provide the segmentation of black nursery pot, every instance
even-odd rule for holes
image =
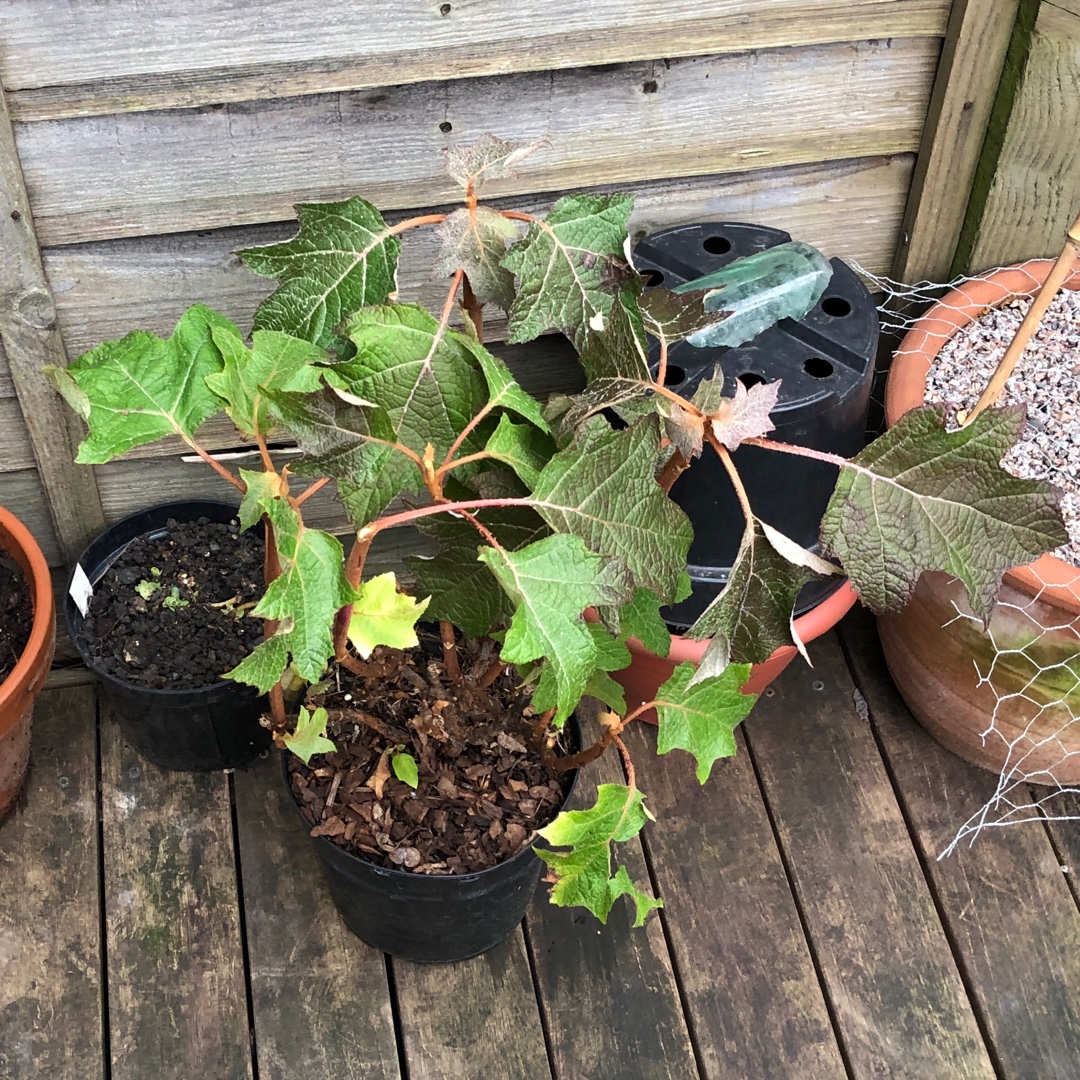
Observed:
[[[740,346],[696,348],[683,340],[670,348],[666,384],[688,398],[720,363],[726,396],[734,393],[736,379],[746,385],[781,380],[779,399],[771,417],[776,429],[769,438],[849,457],[862,450],[879,328],[876,304],[855,273],[839,259],[832,259],[833,276],[819,302],[800,323],[786,318]],[[722,464],[714,454],[704,454],[673,484],[670,497],[690,516],[694,530],[688,568],[694,588],[689,599],[664,611],[666,620],[676,627],[689,627],[725,585],[741,540],[745,520]],[[838,469],[825,463],[743,445],[732,456],[757,515],[806,548],[817,550],[820,521],[837,480]],[[791,241],[788,232],[750,224],[714,222],[675,227],[646,236],[634,249],[634,264],[649,278],[649,287],[672,288],[718,270],[734,260]],[[842,578],[811,582],[801,593],[794,614],[802,614],[842,584]],[[658,363],[658,347],[654,347],[653,364]]]
[[[117,716],[125,737],[146,760],[163,768],[178,771],[206,771],[241,767],[270,747],[270,732],[259,724],[264,702],[252,688],[225,679],[201,688],[172,690],[143,687],[126,682],[96,666],[89,652],[83,631],[84,618],[70,596],[70,578],[63,608],[67,626],[85,664],[99,680],[104,697]],[[105,530],[85,551],[79,561],[92,585],[96,585],[130,542],[145,533],[167,533],[167,521],[189,522],[202,517],[217,523],[227,523],[236,517],[237,507],[217,501],[183,501],[160,505],[131,515]]]
[[[483,871],[460,875],[427,875],[386,868],[348,852],[321,836],[314,841],[336,906],[349,929],[369,945],[396,957],[423,963],[448,963],[477,956],[499,944],[519,925],[536,891],[544,865],[529,845],[504,862]],[[570,753],[580,749],[581,731],[576,717],[570,717],[564,730]],[[291,797],[287,752],[282,752],[282,770]],[[578,777],[575,770],[560,813],[572,795]],[[293,795],[293,802],[306,830],[311,828]]]

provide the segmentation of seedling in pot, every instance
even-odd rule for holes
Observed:
[[[988,616],[1003,569],[1059,545],[1064,536],[1051,487],[1010,478],[997,464],[1023,422],[1017,410],[991,410],[963,431],[947,433],[936,408],[914,412],[852,461],[768,440],[776,383],[724,395],[719,372],[685,399],[665,384],[668,347],[723,320],[715,297],[645,288],[628,255],[629,196],[589,194],[561,198],[546,217],[479,204],[482,184],[508,176],[534,149],[487,136],[446,156],[450,174],[464,189],[463,208],[389,224],[364,199],[298,207],[299,234],[284,243],[239,252],[248,268],[280,283],[256,311],[250,341],[226,318],[199,304],[187,311],[168,341],[142,332],[100,346],[51,377],[90,426],[77,460],[94,464],[166,435],[178,435],[241,495],[241,525],[266,524],[268,590],[252,613],[266,620],[265,640],[227,676],[268,692],[278,738],[305,761],[330,750],[327,709],[301,707],[295,726],[288,722],[281,683],[324,681],[329,664],[370,676],[387,650],[412,647],[421,614],[440,624],[444,683],[460,696],[487,686],[513,664],[532,689],[533,750],[562,772],[586,765],[614,744],[623,759],[626,783],[601,785],[593,808],[565,813],[540,831],[557,850],[545,851],[556,903],[585,905],[604,921],[618,896],[630,896],[640,923],[658,902],[612,865],[612,844],[634,837],[650,817],[621,734],[640,713],[656,708],[659,753],[680,749],[694,756],[699,782],[736,749],[733,731],[756,701],[741,691],[753,664],[798,641],[791,620],[795,596],[809,579],[844,571],[874,611],[903,606],[923,569],[942,569],[963,579],[975,610]],[[689,632],[713,640],[700,667],[683,663],[649,703],[630,711],[612,674],[630,664],[629,636],[664,656],[671,642],[660,609],[686,595],[690,521],[666,495],[675,479],[702,453],[718,455],[740,499],[746,530],[728,585]],[[838,483],[822,524],[821,555],[801,548],[754,514],[730,454],[743,443],[775,451],[819,458],[839,466]],[[584,392],[540,406],[483,343],[485,307],[507,312],[507,341],[518,344],[558,329],[573,342],[588,380]],[[400,236],[433,225],[442,244],[434,268],[450,285],[438,315],[395,298]],[[406,593],[393,575],[364,576],[368,552],[380,534],[411,523],[439,544],[435,558],[411,562],[419,587]],[[229,472],[195,440],[198,426],[223,408],[259,451],[262,469]],[[560,757],[552,738],[587,693],[609,708],[594,744]],[[354,535],[347,555],[337,538],[304,522],[307,499],[333,479]],[[266,446],[272,428],[287,432],[305,451],[301,461],[278,469]],[[502,646],[463,670],[455,627],[470,640],[495,634]],[[389,754],[393,771],[410,783],[409,754]],[[659,370],[649,367],[648,336],[659,341]],[[373,718],[352,702],[356,726],[373,726]]]

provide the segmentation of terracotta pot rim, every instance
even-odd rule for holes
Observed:
[[[794,626],[799,638],[805,643],[812,641],[832,629],[854,605],[859,597],[849,580],[845,580],[837,589],[795,620]],[[711,639],[696,641],[673,633],[671,649],[666,659],[676,665],[688,661],[696,664],[700,661]],[[785,646],[775,650],[763,664],[768,664],[782,658],[788,659],[796,651],[794,646]],[[632,653],[655,655],[636,638],[629,638],[627,644]]]
[[[905,412],[924,403],[927,374],[940,349],[958,331],[982,315],[988,308],[997,307],[1017,296],[1031,296],[1036,292],[1054,264],[1053,259],[1035,259],[993,270],[966,281],[928,309],[902,340],[894,355],[886,385],[886,423],[892,427]],[[1039,597],[1074,614],[1080,614],[1080,569],[1053,555],[1044,554],[1032,563],[1011,568],[1004,574],[1008,583],[1028,595]],[[1073,290],[1080,290],[1080,271],[1075,271],[1064,286]]]
[[[0,544],[19,564],[29,581],[34,607],[34,617],[30,637],[13,670],[0,686],[0,735],[22,710],[24,699],[35,694],[41,689],[49,670],[55,645],[55,616],[51,577],[45,557],[31,533],[11,512],[0,506]]]

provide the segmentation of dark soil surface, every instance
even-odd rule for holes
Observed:
[[[0,552],[0,684],[4,681],[14,668],[26,645],[32,629],[33,613],[32,600],[27,582],[18,564],[7,553]]]
[[[212,684],[225,672],[236,666],[262,639],[264,621],[247,615],[263,593],[263,534],[258,527],[241,534],[237,523],[221,524],[201,519],[195,523],[168,522],[168,531],[151,533],[133,540],[95,587],[83,633],[95,662],[106,671],[130,683],[156,689],[189,689]]]
[[[502,673],[486,690],[475,684],[496,657],[493,644],[460,643],[463,678],[454,684],[445,675],[438,638],[421,634],[421,648],[406,651],[377,649],[367,665],[371,677],[361,677],[340,668],[329,689],[309,697],[309,707],[324,705],[330,714],[328,733],[339,752],[313,757],[310,769],[289,754],[290,778],[294,794],[312,828],[311,832],[385,867],[435,874],[464,874],[485,869],[512,856],[531,841],[535,832],[556,817],[570,786],[570,774],[546,767],[533,741],[534,718],[526,714],[527,699],[513,674]],[[402,744],[418,763],[419,783],[416,791],[392,774],[388,752]]]

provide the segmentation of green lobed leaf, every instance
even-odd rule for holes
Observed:
[[[634,637],[649,651],[660,657],[667,657],[671,646],[671,635],[660,612],[661,604],[655,593],[646,588],[637,588],[631,601],[618,610],[606,609],[600,615],[610,626],[612,614],[617,615],[616,627],[621,641]],[[674,603],[684,598],[676,594]]]
[[[624,603],[631,595],[629,576],[622,562],[590,552],[579,537],[554,534],[514,553],[489,547],[482,548],[478,557],[488,565],[516,608],[500,654],[510,662],[525,663],[547,657],[554,672],[557,688],[556,723],[561,723],[577,705],[597,664],[598,646],[580,613],[594,604]]]
[[[718,675],[730,660],[743,664],[764,662],[775,649],[795,644],[792,615],[797,594],[808,581],[836,573],[837,569],[755,517],[746,527],[726,585],[685,634],[695,640],[714,637],[713,653],[703,670]]]
[[[655,700],[659,722],[657,752],[664,755],[673,749],[683,749],[692,754],[697,762],[696,774],[700,783],[705,784],[715,760],[734,755],[736,751],[733,729],[749,714],[757,700],[757,695],[743,694],[740,689],[750,676],[751,666],[746,664],[729,663],[721,676],[694,683],[695,667],[691,662],[678,665],[670,679],[658,689]]]
[[[395,573],[387,572],[363,582],[353,603],[347,637],[363,659],[367,659],[377,645],[384,645],[392,648],[405,649],[419,645],[414,626],[427,608],[430,598],[419,601],[406,593],[398,591]]]
[[[838,557],[864,603],[876,612],[896,611],[909,600],[923,570],[939,570],[959,578],[966,587],[973,611],[988,621],[1005,568],[1030,561],[1068,540],[1058,509],[1058,494],[1048,482],[1016,479],[999,467],[1002,456],[1017,440],[1025,424],[1023,406],[987,410],[966,427],[954,432],[945,431],[943,406],[926,406],[913,410],[841,469],[839,480],[822,521],[821,542],[824,554]]]
[[[450,278],[459,268],[465,271],[476,299],[482,304],[495,303],[505,311],[511,307],[514,297],[514,278],[512,273],[501,265],[507,251],[507,244],[520,238],[518,225],[485,206],[462,208],[451,213],[435,230],[442,243],[433,267],[433,276]]]
[[[283,737],[283,743],[307,765],[315,754],[335,752],[336,748],[335,744],[325,736],[328,714],[325,708],[320,707],[310,714],[307,709],[300,706],[295,732]]]
[[[619,559],[629,567],[635,587],[649,587],[664,603],[672,602],[692,538],[692,526],[683,511],[671,501],[655,479],[655,464],[660,446],[659,422],[655,416],[647,417],[627,429],[613,432],[604,421],[594,421],[584,427],[569,447],[554,456],[539,477],[532,493],[536,509],[555,532],[579,535],[591,549],[609,558]]]
[[[600,784],[595,804],[587,810],[565,811],[538,833],[552,846],[571,849],[565,852],[535,848],[536,854],[549,866],[554,882],[550,900],[558,906],[588,908],[602,924],[606,922],[615,901],[620,895],[629,895],[635,904],[636,914],[634,926],[642,925],[649,911],[662,906],[662,902],[649,896],[633,885],[625,868],[620,866],[615,876],[611,875],[611,843],[627,841],[637,835],[651,816],[644,805],[644,794],[620,784]]]
[[[84,354],[65,369],[50,366],[44,369],[62,395],[87,423],[90,432],[80,446],[76,461],[87,464],[103,463],[128,450],[174,434],[191,438],[199,426],[223,407],[223,400],[209,388],[205,378],[221,371],[224,363],[211,335],[215,328],[238,333],[230,321],[203,305],[194,305],[183,314],[169,340],[137,330],[119,341],[108,341]]]
[[[537,483],[541,472],[555,452],[554,442],[546,433],[529,424],[518,424],[511,421],[508,415],[504,414],[500,416],[498,425],[485,446],[485,451],[497,459],[509,465],[530,489]]]
[[[508,343],[528,342],[549,329],[560,329],[574,340],[590,322],[606,318],[628,268],[624,256],[627,220],[633,203],[629,195],[580,195],[564,197],[555,204],[544,223],[532,222],[525,236],[511,247],[502,265],[518,276],[517,294],[509,314]]]
[[[406,562],[421,592],[430,594],[428,618],[449,621],[471,637],[487,635],[492,628],[508,625],[514,613],[514,605],[486,565],[476,558],[482,539],[473,526],[464,520],[440,515],[423,519],[417,523],[420,531],[439,542],[440,552],[433,557],[408,557]],[[548,528],[534,512],[524,506],[480,510],[475,516],[495,535],[502,547],[512,551],[522,548],[548,535]]]
[[[492,354],[477,341],[462,335],[456,335],[455,340],[468,350],[479,365],[488,386],[489,394],[488,404],[493,408],[504,409],[515,413],[544,432],[549,431],[541,404],[519,385],[504,362]]]
[[[206,377],[207,386],[226,402],[225,408],[235,425],[248,436],[263,433],[268,429],[265,390],[307,393],[321,389],[324,371],[312,366],[330,359],[323,349],[279,331],[259,330],[254,332],[252,348],[248,350],[238,331],[231,327],[214,327],[211,333],[224,361],[223,369]]]
[[[279,330],[326,348],[334,344],[336,327],[350,314],[369,305],[382,304],[396,287],[396,270],[400,244],[375,207],[358,196],[342,202],[296,205],[299,233],[287,242],[237,251],[246,266],[258,275],[279,279],[279,288],[258,306],[253,323],[256,329]]]
[[[629,667],[632,658],[629,650],[623,642],[617,639],[602,626],[594,623],[587,623],[587,628],[596,646],[595,669],[589,676],[584,694],[598,699],[621,716],[627,709],[623,687],[606,673],[613,671],[619,671]],[[532,706],[540,713],[558,706],[558,690],[555,672],[550,664],[544,664],[531,699]]]

